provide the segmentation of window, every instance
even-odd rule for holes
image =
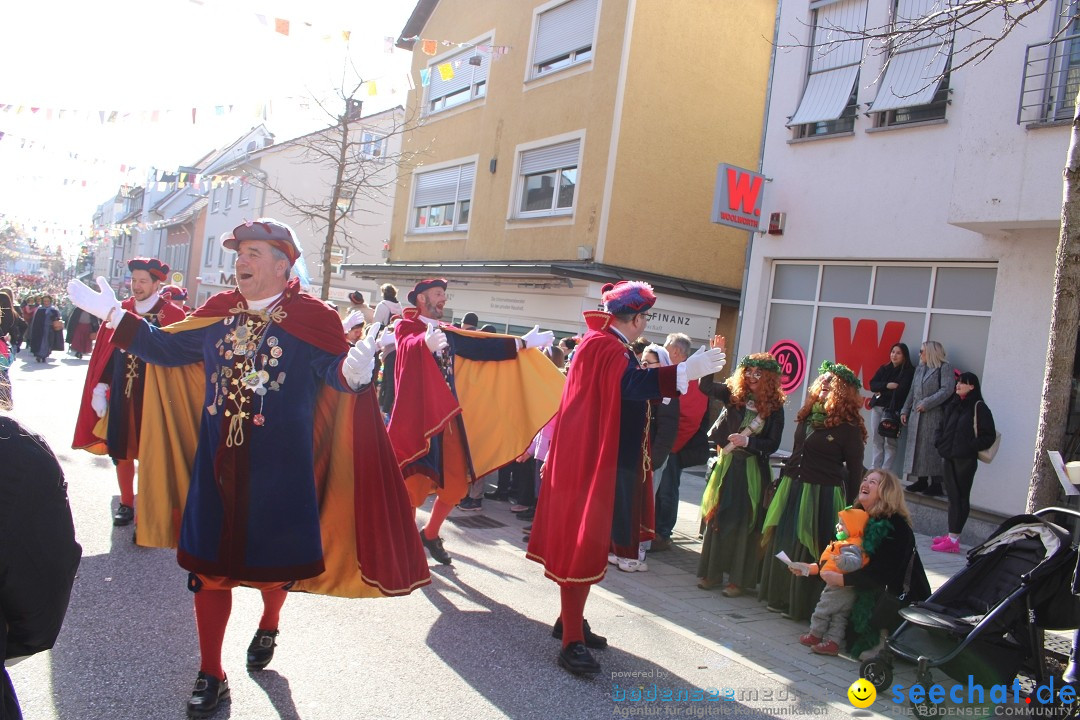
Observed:
[[[212,263],[214,250],[216,244],[213,235],[207,237],[206,244],[206,253],[204,261],[204,266],[210,267]]]
[[[598,0],[569,0],[543,11],[536,16],[534,41],[530,77],[537,77],[591,60],[597,17]]]
[[[428,113],[435,113],[485,96],[491,56],[490,38],[453,55],[433,62],[428,67],[430,75],[426,108]],[[486,45],[488,50],[482,51],[478,48],[482,45]]]
[[[211,192],[211,212],[214,213],[219,211],[220,207],[220,197],[219,193],[220,189],[219,187],[214,187]]]
[[[381,158],[385,156],[386,150],[386,136],[367,131],[363,131],[360,150],[363,156],[369,158]]]
[[[239,197],[239,205],[242,206],[247,205],[250,201],[251,191],[251,187],[249,183],[241,181]]]
[[[223,245],[219,245],[218,257],[218,261],[217,265],[219,269],[224,267],[224,261],[225,249]]]
[[[952,34],[944,31],[909,31],[911,24],[935,12],[940,12],[949,0],[897,0],[894,6],[893,28],[894,36],[888,62],[877,95],[870,108],[875,115],[875,126],[882,127],[944,118],[949,96],[947,67],[951,52]]]
[[[521,217],[570,214],[573,210],[580,158],[580,138],[571,141],[521,152],[519,172],[520,192],[517,214]]]
[[[420,232],[428,232],[462,230],[468,228],[473,183],[475,175],[475,162],[419,173],[415,177],[415,186],[413,204],[412,230]]]
[[[333,273],[339,273],[341,269],[341,265],[348,261],[348,253],[345,247],[339,245],[335,245],[332,247],[330,259]]]
[[[1027,46],[1018,122],[1051,122],[1072,120],[1075,101],[1080,84],[1080,5],[1074,0],[1058,0],[1051,39],[1045,42]]]
[[[233,191],[234,191],[233,184],[229,183],[226,188],[225,194],[224,209],[228,210],[232,207]]]
[[[793,128],[794,137],[800,138],[852,132],[856,116],[858,79],[863,47],[862,39],[851,35],[860,32],[865,28],[866,0],[841,0],[831,3],[826,0],[811,1],[812,15],[812,43],[807,81],[802,98],[796,111],[787,124]]]

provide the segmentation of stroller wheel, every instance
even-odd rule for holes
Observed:
[[[862,663],[860,667],[860,676],[870,682],[875,688],[879,692],[888,687],[891,683],[893,676],[891,664],[885,657],[880,655]]]
[[[919,703],[912,702],[911,705],[913,715],[918,718],[930,718],[933,714],[936,707],[927,699]],[[929,690],[933,683],[931,672],[927,671],[917,675],[915,684],[922,686],[924,693]]]

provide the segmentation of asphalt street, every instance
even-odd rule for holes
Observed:
[[[528,718],[850,716],[856,712],[843,696],[803,683],[794,687],[714,638],[706,638],[635,605],[634,595],[606,581],[594,589],[585,611],[593,629],[609,637],[611,648],[597,653],[604,671],[590,680],[570,676],[554,663],[560,645],[549,634],[558,612],[558,590],[524,554],[524,544],[448,522],[442,534],[455,563],[449,568],[431,562],[433,584],[405,598],[358,601],[292,593],[284,607],[276,656],[266,671],[247,673],[243,659],[262,607],[257,591],[238,589],[223,650],[233,698],[213,717],[239,720],[349,718]],[[64,627],[54,649],[12,666],[11,674],[27,720],[133,718],[173,720],[182,718],[199,663],[191,597],[172,551],[134,546],[131,528],[113,528],[110,517],[118,496],[110,460],[70,449],[74,420],[87,362],[55,353],[47,365],[35,364],[24,348],[11,370],[17,418],[46,437],[64,468],[83,558]]]

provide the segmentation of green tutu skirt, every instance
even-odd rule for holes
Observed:
[[[702,504],[706,525],[697,575],[709,584],[721,584],[727,573],[727,583],[751,590],[757,583],[761,570],[762,556],[761,531],[763,486],[760,467],[756,459],[744,452],[723,453],[712,468]]]
[[[812,614],[824,585],[818,576],[796,577],[775,555],[783,550],[792,561],[811,563],[817,562],[825,548],[834,537],[839,511],[846,507],[844,492],[841,487],[809,484],[783,476],[767,512],[763,527],[764,558],[760,579],[758,595],[771,608],[781,610],[794,620],[806,620]]]

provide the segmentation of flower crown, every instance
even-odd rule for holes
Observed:
[[[741,359],[738,365],[739,368],[755,368],[764,371],[780,374],[781,368],[778,362],[770,355],[766,357],[761,357],[753,358],[747,355]]]
[[[839,378],[848,384],[856,388],[860,388],[861,384],[856,375],[852,370],[845,365],[826,360],[821,365],[819,371],[820,376],[829,373]]]

